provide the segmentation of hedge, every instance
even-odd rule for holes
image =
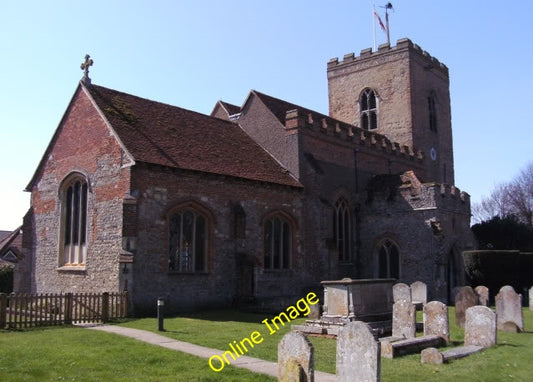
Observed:
[[[496,294],[503,285],[511,285],[518,293],[522,293],[523,289],[533,287],[533,253],[527,252],[521,252],[517,250],[478,250],[476,251],[467,251],[463,252],[463,256],[466,274],[468,283],[473,287],[481,285],[488,287],[492,297]]]

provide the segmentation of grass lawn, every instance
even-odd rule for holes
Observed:
[[[420,354],[406,356],[391,360],[382,358],[382,382],[474,381],[478,382],[521,381],[528,382],[533,381],[533,312],[524,308],[524,316],[526,332],[515,334],[498,331],[498,345],[477,354],[442,365],[430,365],[420,364]],[[233,340],[239,342],[242,338],[247,337],[254,331],[259,331],[264,339],[245,355],[272,361],[277,360],[277,344],[288,330],[288,325],[270,336],[269,331],[261,322],[267,315],[234,312],[225,310],[200,313],[187,316],[165,319],[165,332],[158,332],[169,337],[225,351]],[[335,373],[335,351],[336,343],[335,339],[309,337],[315,348],[315,366],[317,370]],[[133,320],[120,325],[157,332],[157,320],[153,318]],[[461,346],[463,341],[463,330],[454,325],[454,308],[449,308],[452,346]],[[297,319],[291,323],[301,323],[304,319]],[[226,368],[220,374],[225,374]]]
[[[0,331],[0,382],[23,381],[140,381],[173,381],[231,381],[238,382],[255,381],[260,382],[275,381],[274,378],[252,373],[246,370],[229,367],[225,367],[222,374],[211,371],[204,359],[143,343],[139,341],[107,333],[73,327],[56,328],[21,331]]]
[[[0,381],[251,381],[258,382],[276,379],[227,366],[219,373],[212,372],[206,360],[111,334],[73,327],[21,331],[0,331]],[[481,353],[443,365],[421,365],[419,353],[392,360],[382,359],[382,382],[455,381],[533,381],[533,312],[524,310],[526,332],[517,334],[498,332],[498,345]],[[124,326],[153,331],[173,338],[226,351],[229,343],[249,336],[254,331],[260,332],[264,340],[249,351],[247,355],[272,361],[277,360],[277,344],[289,329],[288,325],[271,335],[265,325],[260,322],[268,316],[226,310],[200,313],[165,320],[165,332],[158,332],[156,318],[132,320],[120,324]],[[316,369],[335,373],[335,349],[336,343],[334,339],[310,337],[314,345]],[[454,326],[453,311],[451,307],[450,312],[451,341],[457,346],[463,342],[463,330]],[[291,323],[304,322],[302,318]]]

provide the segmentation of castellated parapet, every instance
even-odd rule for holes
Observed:
[[[448,67],[436,58],[432,56],[426,51],[421,49],[418,45],[413,43],[410,39],[405,38],[397,40],[396,46],[392,46],[388,43],[380,44],[376,53],[370,48],[362,49],[359,56],[356,57],[354,53],[345,54],[342,60],[340,62],[338,57],[330,59],[328,63],[328,70],[341,66],[348,65],[354,62],[359,62],[371,59],[375,59],[385,54],[393,54],[398,51],[408,49],[412,49],[412,51],[420,54],[420,56],[427,60],[432,66],[432,68],[437,68],[443,71],[448,76]]]
[[[309,132],[319,132],[323,134],[334,138],[341,142],[349,143],[355,146],[364,146],[392,156],[414,160],[420,162],[424,162],[424,153],[407,145],[402,145],[397,142],[393,142],[384,135],[362,129],[353,125],[337,120],[321,114],[312,112],[305,110],[294,109],[286,112],[285,129],[288,133],[294,132],[298,129],[302,129],[302,133]]]
[[[470,215],[470,195],[467,193],[452,185],[432,182],[426,183],[421,182],[413,171],[407,171],[401,174],[388,174],[378,175],[370,180],[366,188],[366,203],[368,207],[386,212],[393,210],[406,210],[410,211],[423,210],[439,210],[463,214]]]

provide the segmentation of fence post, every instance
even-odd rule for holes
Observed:
[[[108,321],[109,321],[109,294],[108,292],[104,292],[102,295],[102,322],[105,323]]]
[[[123,306],[122,317],[120,318],[124,318],[128,316],[129,312],[129,295],[128,291],[124,291],[122,296]]]
[[[6,327],[7,321],[7,295],[4,293],[0,293],[0,329],[4,329]]]
[[[72,293],[68,293],[66,294],[65,295],[65,309],[64,318],[65,324],[72,324],[72,318],[73,302]]]

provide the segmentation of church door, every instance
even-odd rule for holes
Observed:
[[[246,254],[238,254],[237,259],[237,273],[238,277],[237,294],[238,303],[243,303],[252,302],[254,298],[254,259]]]

